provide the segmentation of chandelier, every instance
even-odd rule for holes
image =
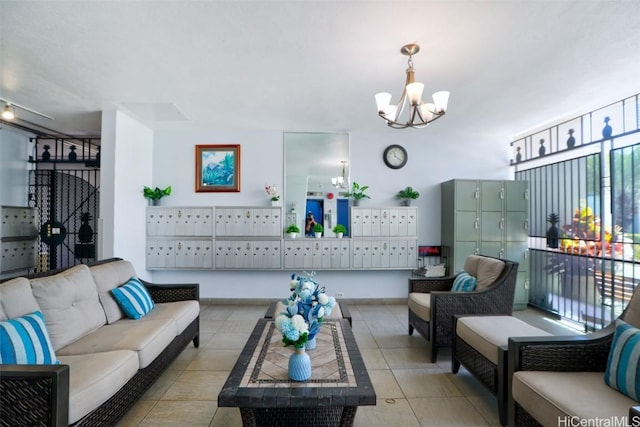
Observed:
[[[415,44],[407,44],[401,48],[401,53],[408,56],[408,67],[406,71],[406,82],[402,94],[398,103],[394,105],[391,104],[391,94],[384,92],[376,94],[375,97],[379,116],[385,120],[390,127],[400,129],[411,127],[418,128],[426,127],[429,123],[441,117],[445,114],[449,97],[449,91],[442,91],[436,92],[432,95],[433,99],[433,103],[425,103],[422,99],[422,94],[424,87],[423,83],[415,82],[412,56],[418,53],[420,49],[419,45]],[[406,119],[401,119],[406,103],[408,103],[408,115]]]
[[[332,185],[338,189],[342,189],[346,188],[346,184],[347,180],[346,175],[346,166],[347,162],[345,161],[341,161],[342,165],[342,175],[338,177],[332,177],[331,179]]]

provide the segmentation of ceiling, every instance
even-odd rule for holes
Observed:
[[[422,49],[413,59],[417,80],[425,83],[425,96],[442,89],[451,91],[448,115],[428,128],[471,135],[481,133],[506,138],[568,114],[579,114],[640,92],[640,1],[626,1],[358,1],[18,1],[0,0],[0,97],[56,118],[52,121],[18,110],[21,119],[73,136],[100,135],[100,110],[121,108],[156,129],[182,129],[399,132],[430,132],[426,130],[391,131],[377,115],[373,94],[388,90],[397,101],[402,88],[407,62],[399,47],[416,41]]]

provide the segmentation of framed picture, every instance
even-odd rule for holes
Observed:
[[[240,192],[240,145],[196,145],[196,163],[195,167],[196,173],[196,192]]]

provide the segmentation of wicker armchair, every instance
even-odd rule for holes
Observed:
[[[523,337],[515,337],[509,338],[508,351],[508,374],[509,400],[508,405],[509,425],[516,426],[542,426],[544,422],[539,421],[530,414],[513,398],[513,384],[514,374],[519,371],[542,371],[587,373],[592,372],[602,373],[602,384],[615,331],[615,322],[601,330],[584,336]],[[640,291],[637,287],[629,304],[619,318],[635,326],[640,328]],[[633,405],[633,400],[629,399],[630,403],[627,414],[616,414],[620,416],[628,415],[628,425],[640,425],[640,407]],[[594,401],[600,402],[596,406],[607,407],[606,399],[595,396]],[[588,392],[599,393],[595,389]]]
[[[411,336],[415,329],[430,342],[430,356],[432,364],[436,362],[438,349],[444,347],[451,347],[454,328],[454,315],[475,314],[512,315],[518,265],[515,261],[501,260],[504,264],[503,268],[495,280],[487,287],[477,291],[469,292],[450,292],[456,276],[440,278],[429,278],[419,279],[413,278],[409,280],[408,332]],[[411,302],[417,297],[411,293],[429,293],[429,298],[420,310]],[[491,257],[477,256],[470,257],[496,259]]]

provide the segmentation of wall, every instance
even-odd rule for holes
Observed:
[[[508,142],[489,136],[472,138],[478,149],[468,150],[468,135],[445,135],[431,128],[421,130],[412,129],[383,131],[379,133],[350,133],[351,153],[350,168],[351,178],[362,184],[369,185],[372,199],[363,202],[363,206],[394,206],[399,204],[394,197],[398,190],[410,185],[420,191],[421,196],[414,204],[420,208],[419,244],[440,244],[440,182],[455,178],[512,179],[509,166],[510,150]],[[173,194],[162,201],[167,205],[209,206],[213,205],[268,206],[270,201],[264,193],[264,184],[268,183],[283,188],[283,131],[260,132],[230,132],[199,130],[195,131],[154,131],[153,178],[154,185],[172,185]],[[290,271],[235,272],[234,271],[150,271],[155,282],[200,282],[202,298],[278,298],[286,296]],[[241,144],[241,193],[195,193],[195,148],[196,144]],[[331,294],[342,291],[346,298],[407,298],[407,271],[331,272],[319,271],[318,278]],[[411,156],[406,166],[398,171],[389,169],[382,163],[382,152],[388,144],[402,144]]]
[[[28,202],[28,172],[32,167],[27,161],[29,154],[33,152],[34,144],[30,142],[30,138],[36,136],[32,134],[6,125],[0,125],[0,205],[15,206],[27,206]]]

